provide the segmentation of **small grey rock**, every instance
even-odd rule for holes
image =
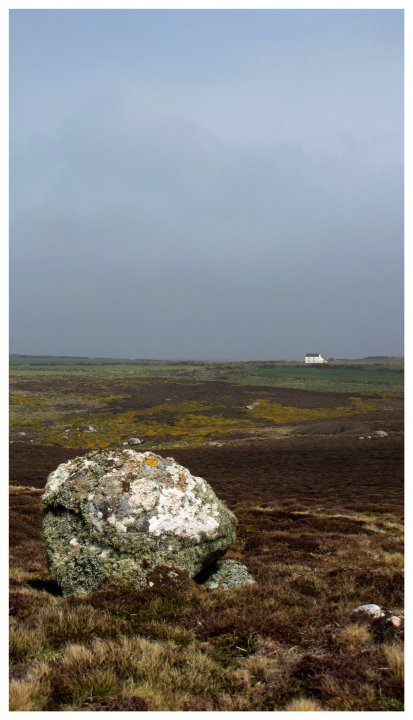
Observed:
[[[386,614],[379,605],[375,604],[367,604],[360,606],[353,610],[351,614],[363,614],[371,616],[373,618],[380,618],[385,616]]]
[[[382,438],[387,437],[388,435],[388,433],[382,430],[377,430],[373,433],[373,437]]]
[[[129,446],[136,446],[142,443],[143,442],[141,439],[134,437],[130,437],[127,442]]]
[[[203,585],[209,589],[220,589],[226,591],[231,589],[249,584],[255,584],[255,580],[249,572],[246,566],[234,560],[228,559],[218,564],[217,568],[208,578],[203,584]]]

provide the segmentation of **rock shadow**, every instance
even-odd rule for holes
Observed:
[[[55,596],[63,596],[62,592],[57,582],[51,579],[42,580],[38,580],[34,579],[35,580],[28,580],[27,584],[34,589],[47,592]]]

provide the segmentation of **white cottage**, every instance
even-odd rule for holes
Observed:
[[[305,363],[314,363],[323,364],[328,362],[321,354],[307,353],[305,357]]]

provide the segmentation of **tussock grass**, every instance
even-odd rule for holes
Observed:
[[[11,681],[9,689],[9,711],[36,711],[45,709],[49,699],[50,693],[50,685],[49,681],[50,673],[50,666],[44,662],[39,663],[35,663],[31,668],[27,676],[24,680],[19,680]]]
[[[390,670],[391,675],[395,681],[402,683],[404,679],[404,649],[402,645],[398,643],[393,644],[387,644],[383,645],[382,650]]]
[[[291,712],[310,712],[321,711],[322,709],[320,705],[317,701],[311,699],[305,698],[298,698],[293,700],[286,706],[285,710]]]
[[[20,663],[27,660],[39,658],[43,650],[48,644],[48,639],[43,627],[32,628],[21,625],[12,625],[10,629],[9,642],[9,647],[10,659],[12,663]]]
[[[354,650],[361,646],[365,645],[373,641],[373,637],[367,625],[355,623],[351,623],[342,629],[338,641],[338,643],[343,649]]]

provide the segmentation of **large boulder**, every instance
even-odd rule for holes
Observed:
[[[64,463],[49,475],[43,496],[44,519],[43,525],[49,571],[65,595],[89,593],[101,587],[107,582],[143,587],[149,583],[148,576],[159,567],[174,567],[187,572],[192,577],[214,565],[235,539],[236,517],[218,498],[205,480],[194,476],[172,458],[164,458],[153,453],[125,449],[120,451],[109,450],[92,452]]]

